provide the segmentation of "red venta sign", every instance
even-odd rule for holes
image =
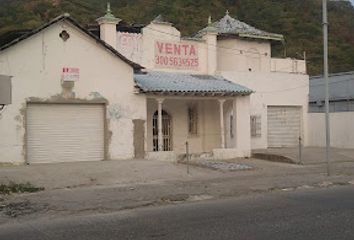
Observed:
[[[185,43],[181,42],[173,43],[169,42],[155,41],[155,67],[169,68],[186,69],[198,69],[199,65],[198,48],[197,44]]]

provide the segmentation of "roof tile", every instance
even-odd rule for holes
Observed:
[[[185,73],[167,72],[150,72],[142,74],[135,74],[134,77],[137,87],[143,92],[172,92],[176,93],[180,92],[189,93],[227,93],[247,95],[251,94],[253,91],[250,89],[230,81],[220,76],[204,75],[198,75]]]

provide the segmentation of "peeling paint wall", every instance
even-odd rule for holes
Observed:
[[[5,74],[13,76],[13,103],[6,108],[0,121],[0,162],[25,163],[26,149],[25,143],[26,135],[25,125],[26,113],[26,103],[31,102],[42,102],[69,103],[73,104],[98,102],[106,104],[106,157],[113,159],[126,159],[134,157],[133,134],[133,119],[146,119],[146,102],[145,97],[134,94],[133,69],[124,62],[99,45],[91,38],[87,36],[68,23],[60,22],[0,53],[0,74]],[[75,67],[80,68],[80,78],[77,82],[62,84],[61,79],[62,67]],[[62,30],[66,30],[71,36],[67,41],[63,41],[59,36]]]

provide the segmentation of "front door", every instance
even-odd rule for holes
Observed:
[[[163,151],[172,151],[171,136],[171,120],[170,116],[167,112],[163,111],[162,112],[162,123],[163,143]],[[153,116],[153,149],[154,151],[158,151],[158,112],[156,111]]]

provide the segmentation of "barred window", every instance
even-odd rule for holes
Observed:
[[[198,114],[197,107],[195,106],[191,106],[189,107],[188,108],[188,131],[190,135],[197,135],[198,133]]]
[[[254,137],[261,137],[261,116],[257,115],[253,115],[255,116],[251,116],[251,136]]]
[[[232,114],[230,116],[230,138],[234,138],[234,118]]]

